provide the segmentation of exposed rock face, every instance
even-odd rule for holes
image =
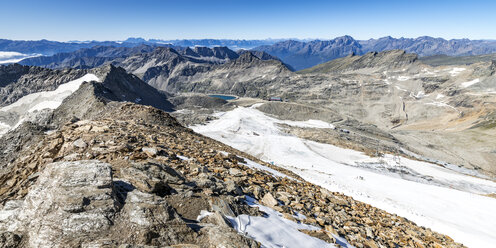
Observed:
[[[189,52],[188,55],[190,55],[198,57],[214,57],[220,59],[229,59],[227,60],[235,59],[239,57],[239,55],[235,52],[226,47],[215,47],[211,48],[205,47],[194,47],[193,52],[193,53]]]
[[[11,202],[8,212],[4,208],[4,213],[10,214],[7,222],[1,224],[2,229],[8,226],[9,231],[23,234],[28,247],[73,247],[89,245],[103,245],[104,241],[98,241],[105,237],[120,236],[120,243],[132,242],[149,243],[153,238],[156,244],[169,244],[187,242],[194,242],[196,235],[180,218],[173,208],[168,205],[166,201],[151,194],[134,191],[131,185],[121,181],[113,181],[111,168],[109,164],[94,160],[90,161],[60,162],[46,165],[22,203],[17,205],[18,209],[13,209]]]
[[[23,96],[32,93],[43,91],[48,91],[56,89],[59,85],[81,77],[87,73],[86,71],[70,69],[67,69],[58,71],[36,67],[22,66],[18,64],[11,64],[13,65],[0,66],[0,107],[13,103]]]
[[[97,46],[90,48],[84,48],[73,52],[65,53],[58,53],[54,55],[28,58],[18,62],[23,65],[40,66],[45,68],[56,69],[69,68],[88,69],[97,67],[108,64],[123,65],[129,63],[120,64],[129,57],[136,55],[140,55],[148,53],[152,53],[155,57],[166,51],[172,51],[188,58],[191,58],[200,63],[212,63],[216,64],[225,62],[239,57],[239,54],[226,47],[215,47],[211,48],[205,47],[195,47],[192,49],[188,47],[180,47],[169,45],[162,45],[158,46],[152,44],[129,47]],[[271,55],[260,53],[266,60]],[[162,57],[160,59],[168,59]],[[171,48],[171,50],[166,49]]]
[[[17,210],[19,222],[9,223],[11,227],[16,227],[13,232],[25,232],[29,239],[27,243],[32,247],[52,247],[77,246],[83,240],[90,240],[109,229],[114,215],[117,211],[115,197],[112,187],[112,181],[111,166],[97,161],[77,161],[48,164],[40,174],[38,179],[25,198],[21,209]]]
[[[106,74],[102,82],[105,88],[106,88],[121,101],[126,101],[138,103],[140,104],[153,106],[159,109],[170,111],[173,109],[173,105],[168,101],[167,96],[163,93],[158,91],[134,75],[128,73],[122,68],[110,65]]]
[[[213,67],[206,71],[197,73],[190,75],[182,75],[169,78],[167,81],[152,85],[159,89],[166,90],[170,92],[188,92],[211,93],[220,93],[263,98],[269,96],[268,91],[273,88],[278,86],[280,80],[284,80],[283,77],[291,75],[291,70],[278,60],[262,60],[250,52],[245,52],[238,59]]]
[[[302,71],[302,73],[325,73],[338,72],[353,71],[370,68],[385,71],[408,67],[417,61],[417,54],[408,54],[402,50],[391,50],[379,53],[375,52],[370,52],[362,56],[357,56],[353,55],[333,60]]]
[[[27,73],[30,67],[22,66],[19,64],[12,64],[12,65],[0,67],[0,87],[4,87],[9,84],[16,81],[23,75]]]
[[[269,53],[262,51],[252,51],[244,50],[240,50],[236,52],[240,55],[241,55],[245,53],[250,52],[257,57],[262,60],[281,60],[278,57],[270,55]]]
[[[155,86],[157,85],[166,83],[169,77],[176,75],[191,75],[200,72],[209,70],[211,64],[197,58],[190,56],[183,56],[177,51],[171,48],[156,48],[154,51],[129,57],[125,60],[118,64],[127,70],[126,71],[133,73],[151,85],[162,90],[164,89]]]
[[[290,70],[283,63],[270,57],[259,54],[260,58],[250,52],[245,52],[240,55],[224,47],[214,48],[197,48],[193,49],[185,48],[187,49],[177,51],[171,48],[157,48],[153,52],[132,56],[118,64],[128,71],[133,73],[157,89],[170,92],[204,92],[207,90],[202,83],[196,84],[196,81],[208,80],[208,84],[213,84],[217,87],[223,89],[209,89],[213,92],[221,93],[225,92],[232,88],[237,79],[244,81],[251,79],[260,77],[266,74],[283,73]],[[222,82],[217,83],[213,77],[219,78]],[[234,93],[241,93],[241,89],[236,89]],[[198,84],[199,88],[195,89]],[[228,77],[225,76],[229,73]]]

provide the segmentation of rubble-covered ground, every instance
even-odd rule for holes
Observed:
[[[0,176],[0,243],[5,247],[141,247],[147,246],[200,247],[302,247],[346,246],[365,247],[464,247],[449,237],[420,226],[404,218],[305,181],[296,174],[264,162],[252,156],[185,128],[163,111],[131,103],[110,103],[105,111],[95,117],[81,120],[74,119],[55,130],[49,130],[28,122],[4,136],[1,140],[18,143],[5,151]],[[286,244],[288,236],[292,242]]]

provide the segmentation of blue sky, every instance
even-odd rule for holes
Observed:
[[[125,0],[84,0],[6,0],[0,2],[0,38],[33,40],[44,39],[64,41],[71,40],[122,40],[128,37],[139,37],[165,39],[218,38],[241,39],[290,38],[314,38],[329,39],[344,35],[350,35],[357,39],[377,38],[389,35],[395,37],[416,37],[425,35],[445,38],[496,39],[496,1],[453,1],[420,0],[415,1],[397,0],[369,1],[355,0],[329,1],[304,0],[300,1],[238,0],[203,1],[191,0],[172,1],[144,0],[137,1]]]

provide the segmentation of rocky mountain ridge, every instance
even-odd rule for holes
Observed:
[[[417,61],[418,59],[417,55],[412,53],[407,53],[402,50],[389,50],[381,53],[373,52],[366,53],[362,56],[356,56],[354,53],[346,57],[333,60],[316,66],[311,68],[300,71],[302,73],[327,73],[336,72],[355,71],[363,69],[374,68],[384,71],[397,69],[409,66]]]
[[[173,105],[169,102],[166,94],[159,92],[132,74],[126,73],[124,69],[115,67],[111,65],[99,68],[88,70],[67,69],[63,70],[52,70],[43,68],[23,66],[15,64],[0,67],[1,71],[5,72],[5,80],[8,84],[0,89],[3,95],[0,110],[0,135],[18,126],[25,121],[31,121],[43,123],[52,115],[53,109],[64,109],[68,108],[62,104],[65,98],[77,98],[78,94],[72,94],[80,88],[87,89],[87,92],[74,101],[70,110],[66,115],[79,113],[92,108],[99,109],[87,99],[93,99],[95,95],[100,95],[115,101],[123,101],[138,102],[142,104],[154,106],[160,109],[169,111],[173,110]],[[79,104],[78,108],[72,107]]]
[[[7,170],[0,176],[3,206],[1,212],[6,218],[0,222],[3,240],[22,247],[47,246],[80,246],[115,247],[122,245],[137,247],[144,245],[154,246],[219,247],[259,247],[259,243],[248,236],[237,233],[228,218],[243,214],[250,215],[255,220],[261,213],[246,204],[249,196],[282,213],[288,220],[299,221],[295,211],[308,216],[303,222],[320,228],[305,233],[324,241],[334,243],[338,235],[345,237],[352,245],[368,247],[406,245],[461,247],[449,238],[417,226],[407,220],[374,208],[345,196],[327,191],[301,181],[289,178],[297,176],[281,177],[243,165],[250,159],[267,167],[271,166],[213,140],[204,137],[182,127],[164,112],[131,103],[117,103],[109,102],[103,111],[88,119],[67,123],[49,134],[40,134],[32,141],[28,141],[8,165],[11,169]],[[201,210],[211,211],[213,215],[200,219]],[[83,228],[91,223],[91,228]],[[28,153],[32,156],[21,156]],[[57,224],[64,220],[63,225]]]
[[[177,91],[176,86],[169,87],[169,82],[175,84],[181,80],[186,80],[198,73],[205,73],[211,70],[216,70],[223,68],[222,64],[229,64],[233,61],[238,61],[234,63],[252,63],[262,66],[255,61],[260,60],[274,60],[274,63],[281,63],[278,59],[264,52],[254,52],[241,50],[237,53],[225,47],[216,47],[212,48],[202,47],[196,47],[192,49],[187,47],[158,47],[154,48],[147,46],[140,46],[142,47],[130,48],[97,47],[90,49],[85,49],[77,51],[73,53],[59,54],[49,57],[40,57],[21,61],[20,64],[34,64],[50,68],[92,68],[104,64],[111,64],[125,68],[127,71],[136,75],[146,82],[160,90],[175,92]],[[287,65],[282,65],[285,67],[291,70]],[[91,57],[84,57],[87,55]]]
[[[136,75],[157,89],[173,93],[189,91],[185,88],[191,87],[191,83],[198,79],[213,77],[217,77],[221,73],[225,78],[219,80],[226,80],[229,88],[237,81],[233,76],[237,74],[241,78],[246,78],[259,77],[265,72],[273,71],[278,73],[283,73],[291,70],[279,60],[273,60],[271,56],[267,56],[263,53],[258,53],[244,52],[240,55],[233,56],[232,59],[223,60],[222,63],[213,63],[209,60],[205,61],[204,57],[194,57],[190,55],[182,55],[183,51],[178,51],[171,48],[157,48],[153,52],[131,56],[119,64],[128,72]],[[262,59],[267,57],[269,60]],[[196,90],[197,93],[202,90]],[[230,77],[226,77],[228,73]]]
[[[150,84],[159,89],[175,93],[191,92],[202,93],[211,93],[232,94],[240,96],[247,96],[264,98],[268,96],[267,89],[273,87],[278,87],[279,84],[273,80],[275,75],[279,76],[290,75],[292,72],[285,64],[278,60],[262,60],[252,53],[248,52],[243,54],[238,58],[223,64],[211,67],[206,70],[184,75],[175,75],[167,79],[158,80]]]
[[[0,86],[0,106],[4,106],[13,103],[23,96],[27,94],[42,91],[52,90],[56,89],[59,85],[83,76],[85,71],[71,69],[67,69],[56,71],[38,67],[24,66],[17,64],[13,64],[5,66],[0,66],[0,79],[1,77]]]

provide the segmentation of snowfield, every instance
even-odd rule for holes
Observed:
[[[77,90],[84,81],[100,81],[96,75],[92,74],[86,74],[86,75],[78,79],[59,85],[58,88],[53,91],[43,91],[34,93],[24,96],[10,105],[0,108],[0,120],[16,118],[12,120],[9,120],[16,124],[11,125],[0,122],[0,135],[1,135],[18,126],[33,112],[40,111],[44,109],[54,109],[58,108],[65,98],[69,96]]]
[[[308,181],[332,191],[343,193],[363,202],[407,218],[422,226],[428,227],[470,247],[493,247],[496,241],[496,199],[483,195],[496,192],[496,182],[467,175],[433,164],[389,155],[379,158],[369,157],[360,152],[302,139],[283,132],[280,124],[288,122],[269,117],[254,107],[248,108],[239,107],[231,111],[214,114],[219,118],[205,125],[199,125],[190,127],[195,131],[269,162],[292,171]],[[292,125],[308,125],[308,122],[297,123]],[[320,127],[325,126],[319,123]]]

